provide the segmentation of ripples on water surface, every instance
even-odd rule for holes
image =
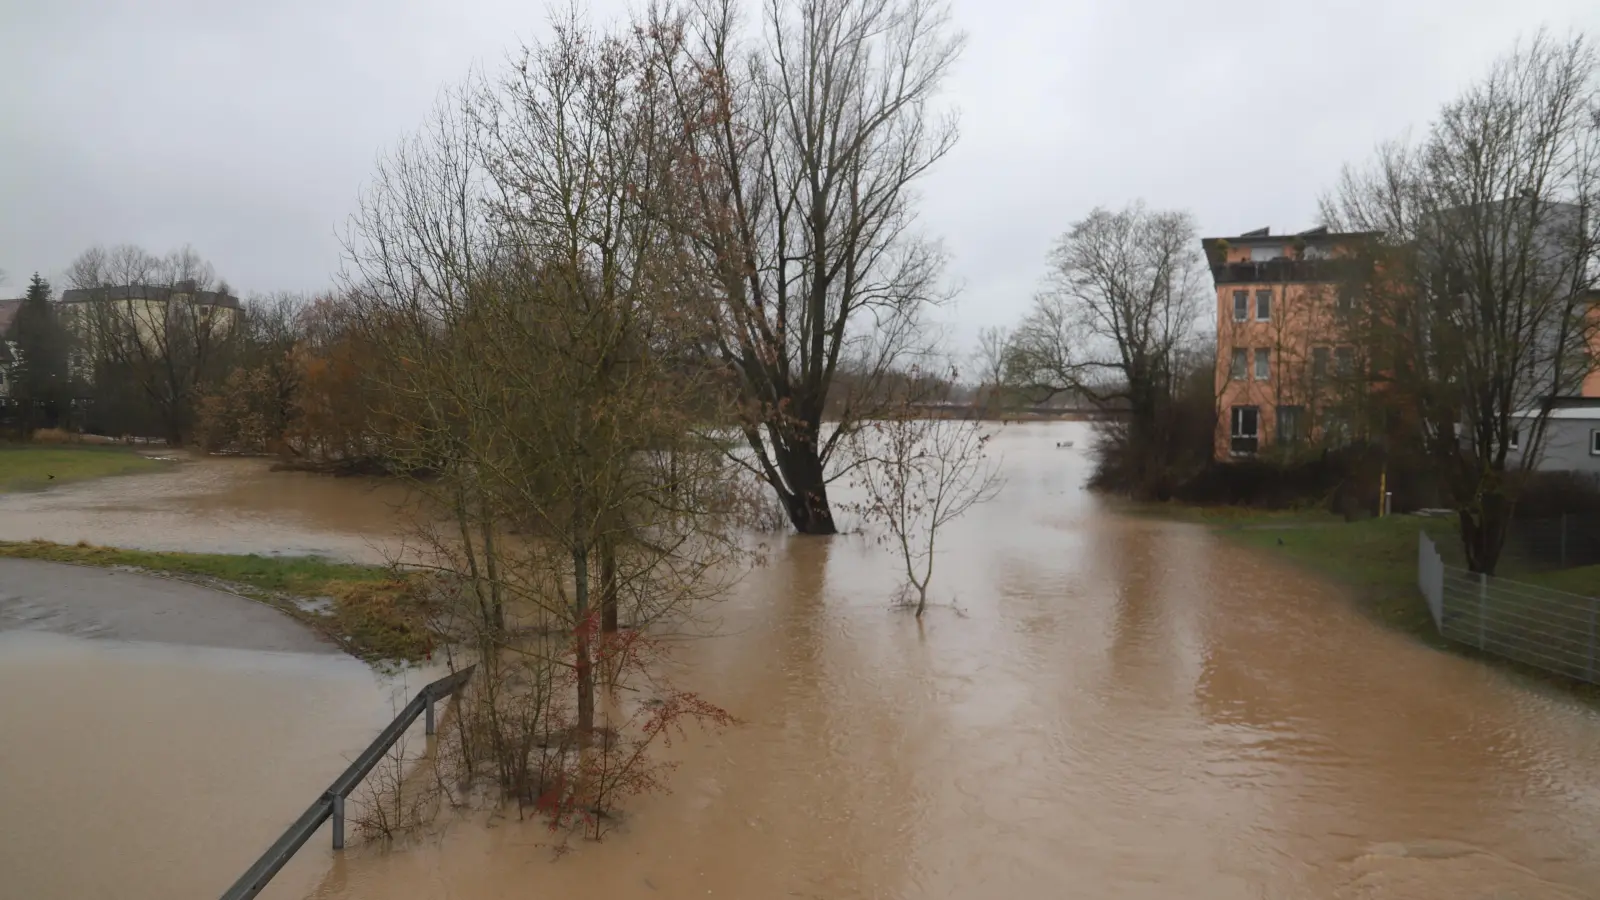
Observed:
[[[950,606],[932,610],[923,625],[886,607],[894,584],[892,560],[864,538],[788,539],[715,613],[719,636],[682,642],[679,679],[742,718],[742,726],[679,744],[673,793],[639,800],[617,833],[552,862],[538,824],[456,822],[399,853],[356,848],[335,862],[324,848],[310,856],[325,871],[309,895],[318,898],[687,897],[914,898],[1050,897],[1455,900],[1600,897],[1600,720],[1587,708],[1371,626],[1329,588],[1188,526],[1113,515],[1080,488],[1086,466],[1082,425],[1008,426],[994,444],[1005,456],[1009,483],[998,501],[977,509],[946,536],[934,589]],[[282,547],[377,545],[392,528],[361,523],[347,500],[342,525],[275,512]],[[290,755],[308,750],[328,729],[302,720],[302,728],[261,729],[247,740]],[[57,779],[77,807],[123,817],[130,803],[119,789],[85,798],[64,774]],[[109,867],[126,864],[124,853],[101,853],[113,833],[84,829],[92,844],[71,857]],[[313,787],[262,811],[274,830],[314,796]],[[98,732],[144,734],[152,725],[113,717]],[[174,842],[161,851],[174,864],[204,850]],[[364,724],[385,717],[368,684]],[[279,478],[236,468],[233,478]],[[213,515],[251,520],[248,508]]]

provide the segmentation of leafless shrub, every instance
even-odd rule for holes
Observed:
[[[433,821],[439,809],[443,793],[428,755],[414,755],[408,752],[409,740],[403,736],[384,756],[358,788],[349,819],[364,839],[389,842],[415,832]]]
[[[977,504],[991,500],[1002,485],[996,466],[985,451],[990,437],[978,421],[943,418],[924,419],[907,410],[898,415],[872,421],[862,431],[857,451],[864,464],[857,469],[857,481],[866,496],[855,508],[865,521],[885,529],[880,539],[896,552],[903,566],[902,601],[913,608],[918,619],[924,614],[933,575],[937,538],[942,529]]]

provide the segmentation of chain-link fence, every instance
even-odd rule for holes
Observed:
[[[1441,635],[1487,652],[1579,680],[1600,684],[1600,661],[1597,657],[1597,620],[1600,616],[1600,599],[1554,590],[1522,582],[1486,576],[1444,564],[1433,542],[1425,532],[1419,534],[1418,584]]]

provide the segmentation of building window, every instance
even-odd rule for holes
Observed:
[[[1308,244],[1303,251],[1303,258],[1310,260],[1323,260],[1332,258],[1331,248],[1323,245]]]
[[[1593,456],[1600,456],[1600,430],[1591,430],[1591,441],[1590,454]]]
[[[1342,410],[1325,410],[1322,415],[1322,440],[1325,447],[1336,448],[1344,446],[1349,443],[1351,434],[1348,418]]]
[[[1337,371],[1340,376],[1347,376],[1353,373],[1354,369],[1354,349],[1351,347],[1341,347],[1336,349]]]
[[[1276,441],[1281,446],[1292,446],[1300,443],[1303,437],[1305,420],[1304,408],[1300,406],[1279,406],[1276,410]]]
[[[1355,304],[1355,299],[1353,291],[1348,288],[1340,288],[1337,293],[1337,308],[1340,313],[1349,313],[1353,312]]]
[[[1257,452],[1259,444],[1259,409],[1254,406],[1234,406],[1231,411],[1231,432],[1230,451],[1234,454],[1253,454]]]
[[[1256,310],[1255,317],[1257,321],[1265,322],[1270,320],[1272,292],[1269,288],[1265,290],[1257,290],[1255,295],[1256,303]]]
[[[1314,347],[1312,353],[1312,370],[1314,378],[1326,378],[1329,373],[1330,350],[1326,347]]]
[[[1284,256],[1283,250],[1283,246],[1257,246],[1251,248],[1251,262],[1267,262]]]
[[[1232,351],[1232,362],[1230,376],[1233,380],[1245,380],[1248,376],[1248,349],[1237,348]]]
[[[1270,350],[1267,348],[1256,348],[1254,358],[1254,376],[1257,381],[1265,381],[1269,379],[1270,371]]]
[[[1510,437],[1508,449],[1515,451],[1520,449],[1520,428],[1513,428],[1510,433]]]
[[[1248,292],[1243,290],[1239,290],[1233,292],[1233,317],[1235,322],[1243,322],[1247,320],[1249,309],[1249,299]]]

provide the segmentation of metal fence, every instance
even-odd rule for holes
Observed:
[[[332,844],[336,851],[344,846],[345,800],[419,716],[425,716],[425,731],[431,736],[435,731],[434,701],[453,695],[472,676],[475,666],[470,666],[424,687],[385,729],[250,868],[222,896],[222,900],[248,900],[255,897],[326,820],[333,819]]]
[[[1574,513],[1556,517],[1532,519],[1517,519],[1511,523],[1507,541],[1507,550],[1524,560],[1559,567],[1583,566],[1600,564],[1600,515]]]
[[[1444,564],[1432,540],[1425,532],[1419,534],[1418,583],[1441,636],[1487,652],[1578,680],[1600,684],[1600,659],[1597,654],[1597,621],[1600,617],[1600,599],[1550,589],[1522,582],[1486,576]]]

